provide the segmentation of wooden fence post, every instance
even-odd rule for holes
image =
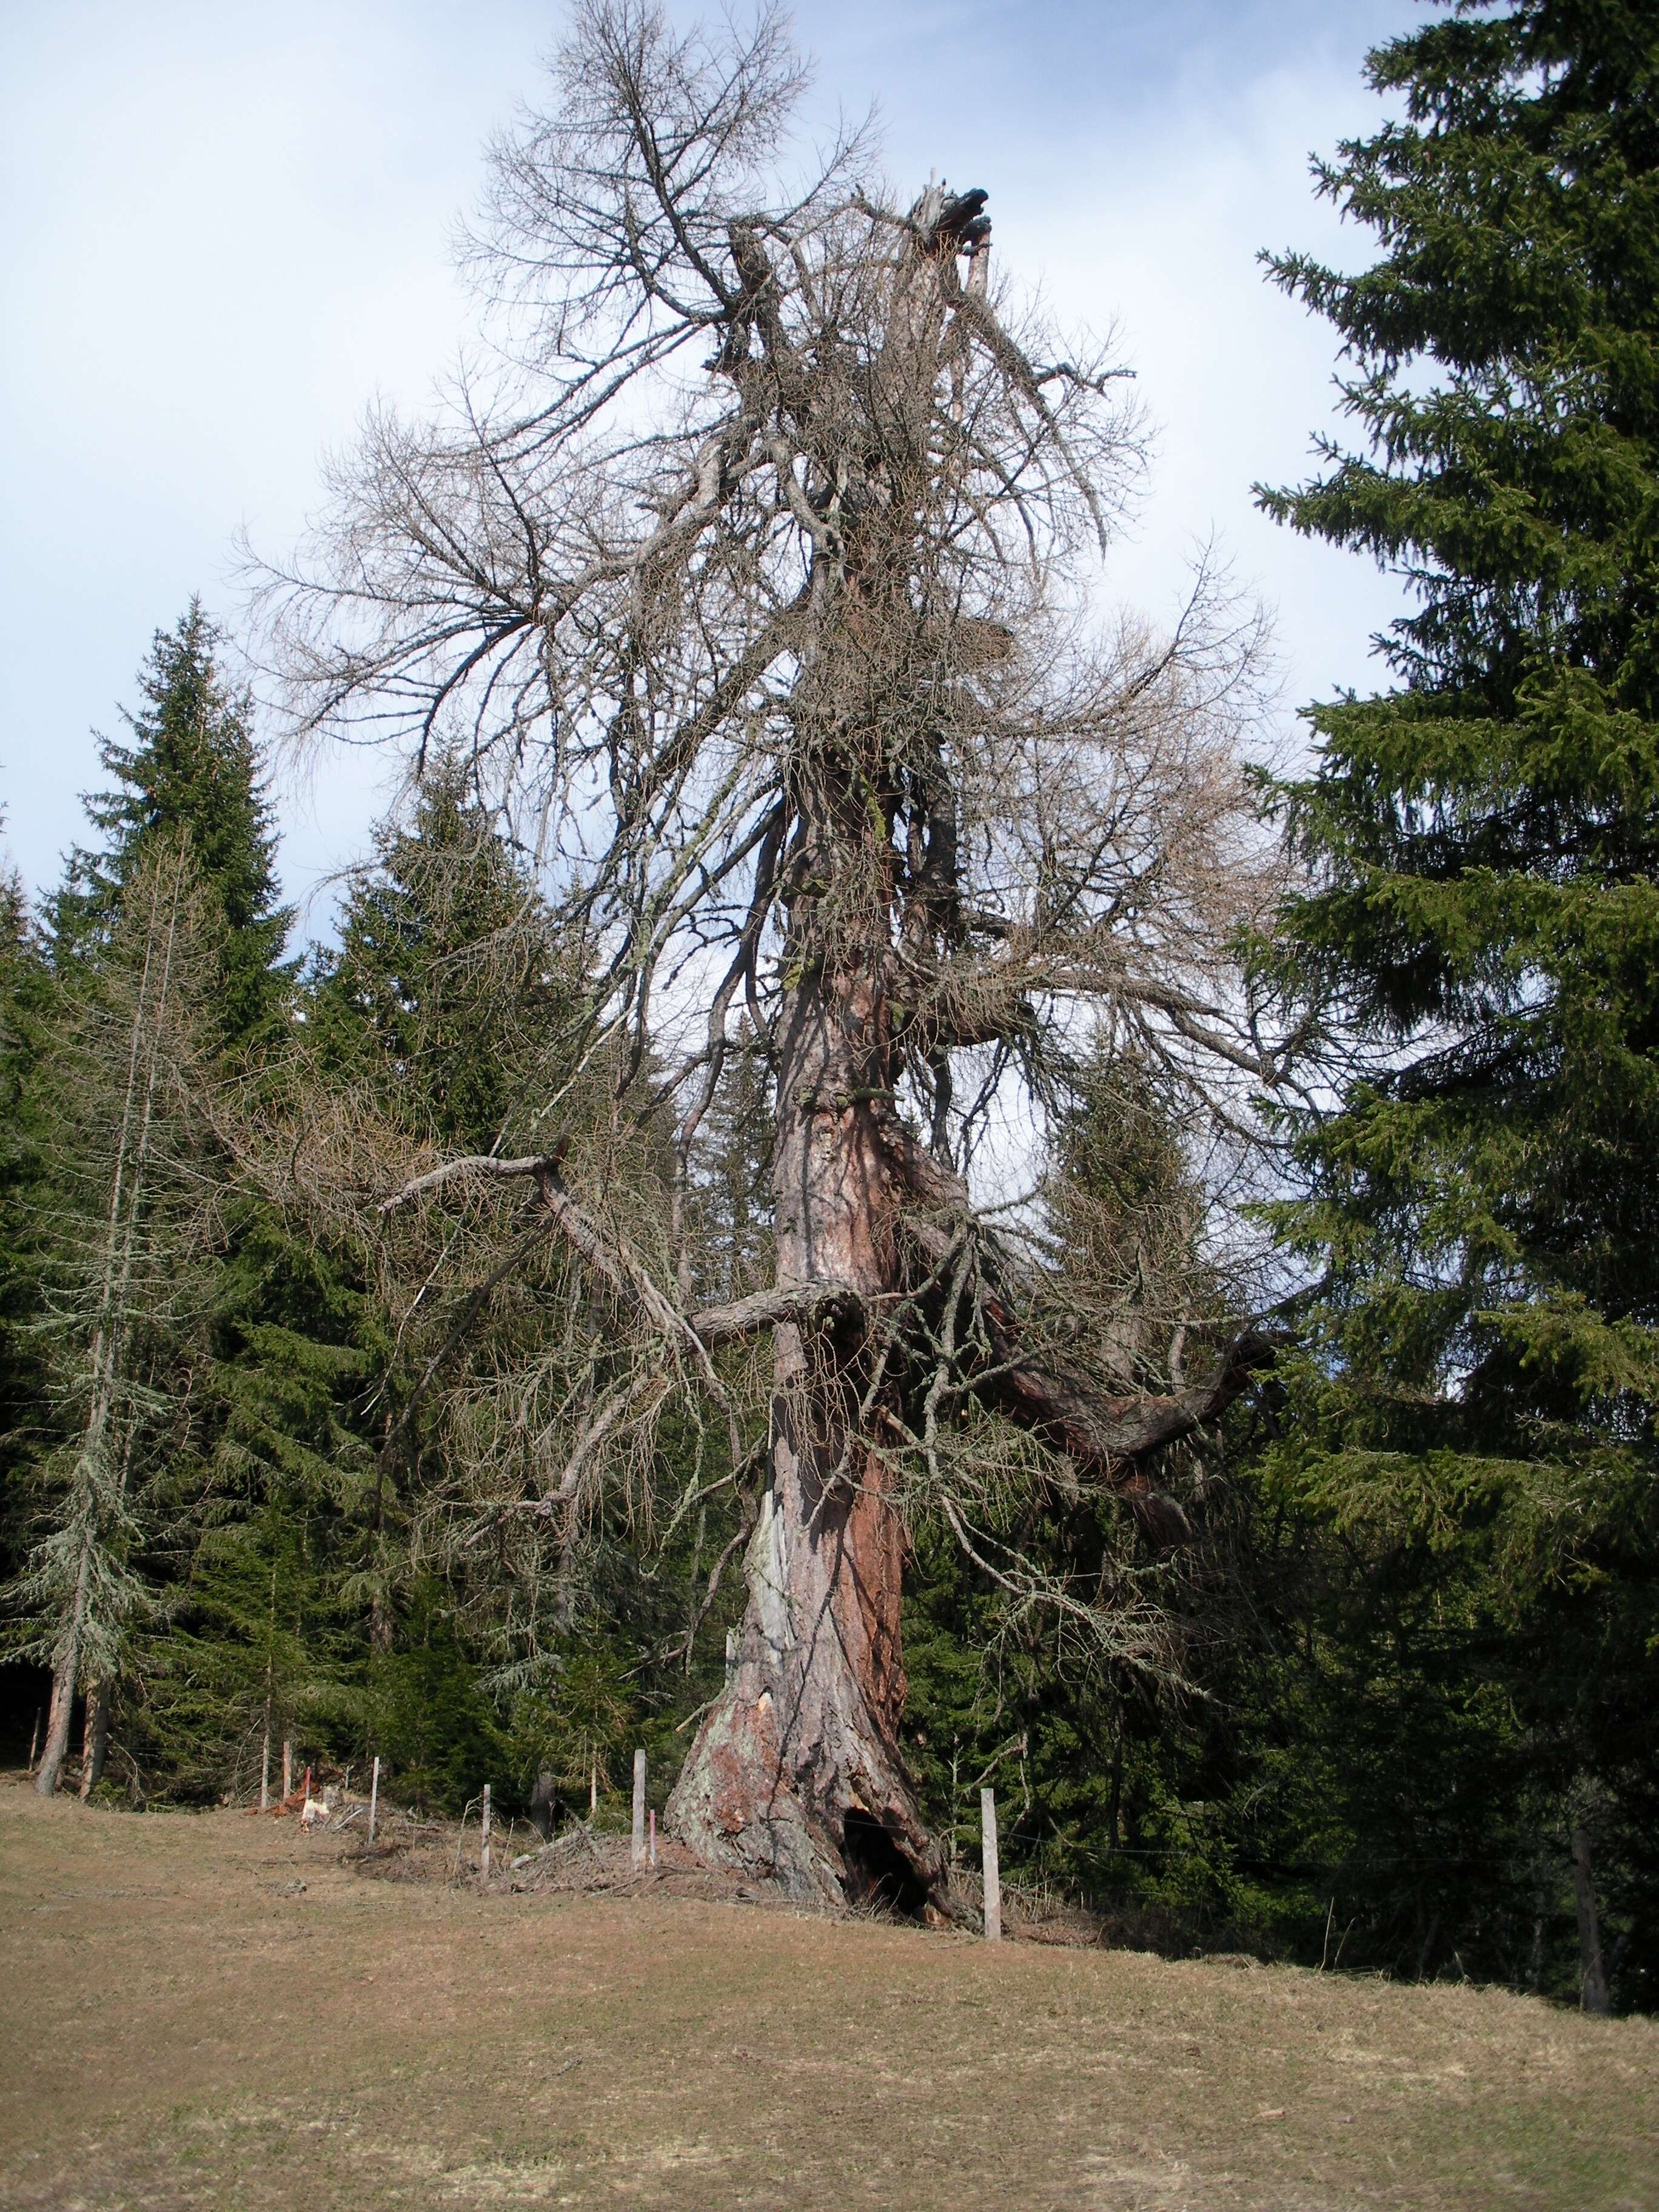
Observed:
[[[291,1740],[284,1738],[283,1744],[283,1784],[282,1796],[284,1803],[292,1792],[293,1750]]]
[[[488,1881],[490,1869],[491,1787],[488,1782],[483,1785],[481,1813],[481,1880]]]
[[[994,1790],[988,1786],[981,1789],[985,1939],[999,1942],[1002,1936],[997,1821]]]
[[[650,1866],[654,1869],[658,1863],[657,1830],[656,1813],[654,1808],[650,1809],[648,1818],[649,1824],[648,1835],[648,1858]]]
[[[597,1753],[592,1755],[590,1771],[590,1820],[597,1813]]]
[[[371,1793],[368,1831],[368,1840],[372,1844],[375,1839],[378,1800],[378,1787],[380,1763],[379,1755],[375,1755],[373,1763],[371,1782]]]
[[[634,1759],[631,1864],[636,1872],[644,1864],[647,1771],[647,1755],[643,1747],[635,1749]]]

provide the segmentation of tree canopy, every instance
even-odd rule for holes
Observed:
[[[1308,1194],[1280,1211],[1283,1233],[1323,1273],[1322,1348],[1308,1380],[1307,1432],[1287,1453],[1342,1526],[1431,1567],[1436,1553],[1467,1551],[1455,1631],[1465,1680],[1501,1680],[1521,1724],[1515,1753],[1552,1792],[1557,1826],[1599,1808],[1611,1839],[1650,1816],[1654,1752],[1655,1418],[1659,1399],[1654,1160],[1659,1130],[1659,655],[1653,527],[1659,493],[1659,33],[1646,8],[1534,0],[1509,8],[1462,6],[1377,50],[1368,72],[1405,113],[1318,171],[1321,189],[1376,235],[1379,258],[1352,276],[1290,254],[1272,262],[1277,281],[1332,321],[1352,367],[1343,391],[1363,450],[1330,450],[1321,477],[1263,499],[1291,526],[1400,566],[1419,602],[1385,641],[1397,688],[1315,708],[1313,769],[1279,793],[1309,882],[1284,907],[1273,960],[1292,995],[1325,1020],[1334,1045],[1335,1107],[1294,1125]]]

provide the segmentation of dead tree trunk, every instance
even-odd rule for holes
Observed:
[[[899,1620],[906,1534],[892,1498],[893,1477],[859,1428],[860,1400],[867,1380],[865,1337],[855,1327],[811,1332],[790,1322],[775,1330],[769,1480],[747,1560],[749,1597],[734,1674],[700,1730],[668,1809],[672,1828],[706,1859],[777,1879],[793,1896],[830,1901],[866,1895],[913,1910],[945,1882],[945,1860],[919,1814],[897,1742],[905,1692]],[[881,1025],[872,993],[848,981],[840,991],[805,994],[780,1045],[779,1134],[774,1168],[780,1279],[850,1286],[872,1314],[896,1286],[897,1189],[871,1091],[870,1045],[858,1033]]]
[[[815,540],[814,590],[828,610],[791,698],[795,747],[785,803],[798,825],[782,896],[788,975],[773,1035],[778,1115],[773,1170],[777,1280],[805,1285],[840,1285],[857,1296],[860,1324],[806,1333],[793,1321],[775,1329],[768,1486],[748,1556],[749,1599],[736,1677],[704,1724],[669,1810],[680,1832],[703,1856],[769,1874],[801,1898],[867,1897],[913,1911],[945,1886],[946,1858],[923,1825],[898,1745],[906,1687],[901,1647],[901,1598],[907,1535],[894,1499],[896,1475],[875,1444],[871,1392],[875,1328],[900,1286],[899,1224],[904,1155],[891,1142],[897,1065],[890,993],[905,754],[880,727],[883,700],[902,694],[919,624],[910,591],[922,573],[921,514],[939,495],[929,454],[943,310],[939,269],[925,252],[902,255],[878,368],[886,441],[872,441],[867,465],[882,494]],[[738,241],[744,280],[763,289],[772,272],[754,240]],[[955,895],[954,851],[946,882],[929,888]]]

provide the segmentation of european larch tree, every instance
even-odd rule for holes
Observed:
[[[987,1119],[1042,1106],[1054,1055],[1087,1012],[1180,1080],[1273,1074],[1226,950],[1261,896],[1233,744],[1258,636],[1205,582],[1172,635],[1091,617],[1094,566],[1142,461],[1137,422],[1110,361],[1060,343],[992,276],[983,191],[894,198],[855,136],[803,182],[783,180],[803,71],[774,12],[749,33],[680,34],[641,0],[588,0],[558,61],[556,104],[499,142],[472,265],[489,301],[496,367],[437,425],[375,417],[307,554],[270,584],[270,635],[301,732],[460,749],[536,850],[585,951],[588,1054],[611,1054],[619,1096],[644,1089],[679,1112],[678,1182],[654,1215],[594,1175],[548,1096],[534,1153],[439,1159],[389,1206],[443,1206],[524,1177],[610,1313],[622,1369],[593,1404],[573,1406],[547,1510],[616,1457],[669,1376],[708,1413],[738,1482],[758,1483],[738,1662],[687,1758],[670,1817],[699,1852],[814,1897],[878,1889],[914,1907],[945,1881],[902,1765],[900,1597],[909,1516],[937,1510],[998,1585],[1110,1642],[1113,1609],[985,1534],[979,1504],[1008,1483],[1139,1501],[1149,1527],[1174,1531],[1143,1461],[1227,1405],[1261,1353],[1257,1338],[1194,1334],[1188,1388],[1142,1395],[1036,1318],[1029,1256],[976,1211],[963,1170]],[[677,1249],[696,1135],[744,1018],[772,1074],[774,1283],[701,1313],[684,1302]],[[769,1386],[755,1408],[726,1363],[769,1339]]]

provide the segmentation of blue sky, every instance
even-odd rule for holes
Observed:
[[[466,333],[469,309],[449,268],[447,233],[477,188],[481,141],[533,93],[560,10],[518,0],[287,0],[280,9],[244,0],[61,0],[36,7],[0,10],[0,280],[7,307],[0,367],[0,452],[9,524],[0,544],[0,791],[10,851],[34,889],[52,882],[96,771],[94,729],[112,732],[153,629],[173,622],[193,591],[234,628],[235,533],[280,552],[317,495],[319,454],[344,440],[373,394],[419,404]],[[1192,543],[1216,532],[1239,576],[1276,610],[1285,708],[1371,677],[1367,641],[1399,605],[1394,584],[1353,558],[1292,540],[1254,513],[1249,484],[1302,473],[1312,433],[1329,420],[1331,334],[1262,283],[1255,249],[1295,242],[1352,262],[1365,246],[1310,197],[1306,158],[1381,114],[1358,76],[1365,46],[1418,19],[1414,0],[1167,0],[1164,6],[810,1],[795,10],[799,40],[817,58],[816,118],[880,103],[890,169],[905,184],[930,172],[990,190],[998,255],[1071,322],[1116,328],[1159,435],[1146,510],[1112,563],[1111,588],[1154,611],[1171,602]],[[324,760],[279,789],[285,881],[309,934],[327,929],[329,875],[361,849],[386,768],[363,757]]]

